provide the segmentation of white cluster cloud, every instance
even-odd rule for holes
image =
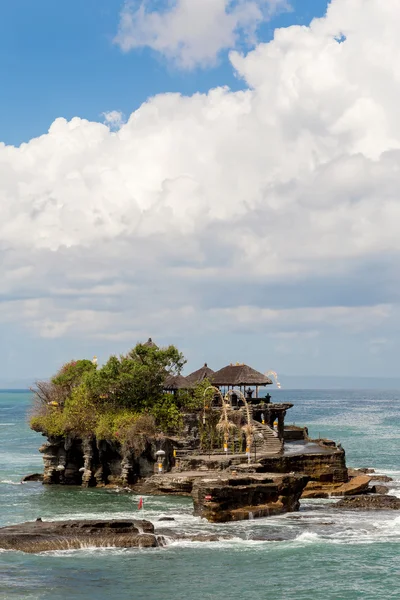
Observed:
[[[118,34],[115,41],[124,51],[142,47],[148,47],[171,59],[180,67],[187,69],[214,64],[220,51],[234,48],[239,39],[245,39],[247,43],[255,43],[257,27],[279,10],[289,10],[288,0],[175,0],[168,2],[160,12],[160,2],[152,3],[147,0],[136,2],[127,1],[122,11]]]
[[[47,134],[17,148],[0,145],[0,273],[3,298],[0,315],[3,322],[18,321],[44,337],[96,335],[108,339],[136,339],[152,331],[162,335],[205,333],[256,331],[289,338],[308,331],[316,336],[326,326],[352,332],[365,330],[372,339],[388,339],[398,330],[398,260],[400,248],[400,123],[397,101],[400,92],[399,37],[400,2],[393,0],[333,0],[326,17],[312,22],[310,26],[277,30],[273,42],[261,44],[247,56],[231,53],[232,65],[248,85],[247,91],[234,92],[221,88],[189,97],[167,93],[150,99],[114,132],[105,125],[76,118],[69,122],[57,118]],[[115,115],[105,121],[115,125]]]

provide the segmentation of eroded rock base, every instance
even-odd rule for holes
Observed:
[[[299,500],[309,477],[301,475],[248,474],[242,475],[198,479],[194,482],[192,493],[194,508],[194,514],[205,518],[209,521],[217,523],[232,521],[246,520],[290,512],[298,510],[300,505]]]
[[[40,520],[29,522],[0,529],[0,548],[6,550],[16,550],[28,553],[36,553],[48,551],[76,549],[91,547],[149,548],[163,546],[164,542],[162,536],[155,536],[153,523],[143,520],[114,520],[106,521],[96,520],[45,522]]]

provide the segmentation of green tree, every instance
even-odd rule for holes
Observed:
[[[152,408],[162,398],[164,384],[167,377],[180,372],[185,362],[183,355],[173,346],[159,349],[138,344],[128,354],[118,357],[112,356],[102,368],[94,372],[88,373],[84,376],[84,381],[92,395],[96,398],[99,403],[107,403],[115,406],[131,408],[139,411]]]
[[[97,367],[92,361],[85,359],[73,360],[63,365],[63,366],[51,380],[51,383],[64,391],[68,394],[71,393],[74,388],[80,385],[85,374],[95,372]]]
[[[155,426],[163,431],[177,430],[181,423],[180,403],[174,395],[164,393],[165,380],[170,375],[179,374],[185,362],[183,355],[172,345],[165,348],[150,347],[138,343],[132,350],[125,355],[110,357],[103,367],[98,368],[91,361],[85,360],[72,361],[63,366],[49,383],[38,381],[35,393],[37,406],[30,424],[37,430],[58,432],[63,428],[64,433],[74,433],[78,435],[87,435],[96,434],[114,436],[119,427],[117,422],[136,423],[139,416],[145,414],[154,416]],[[121,430],[128,430],[126,424]]]

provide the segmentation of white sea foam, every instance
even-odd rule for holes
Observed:
[[[13,485],[21,485],[22,483],[23,482],[19,481],[18,482],[6,479],[4,480],[0,480],[0,484]]]
[[[48,556],[59,557],[74,556],[78,554],[87,556],[104,553],[111,553],[114,555],[126,553],[129,550],[139,550],[138,548],[128,549],[122,548],[118,548],[114,546],[105,546],[97,547],[89,545],[82,545],[82,548],[59,550],[54,550],[41,552],[40,554]]]
[[[321,537],[317,533],[313,532],[309,532],[307,531],[300,534],[296,537],[294,541],[298,543],[299,543],[309,544],[321,541]]]
[[[182,548],[217,549],[229,549],[233,551],[244,551],[259,548],[263,548],[272,542],[268,540],[251,540],[238,537],[227,539],[221,539],[218,541],[202,541],[181,539],[179,540],[171,540],[165,548],[167,549]]]

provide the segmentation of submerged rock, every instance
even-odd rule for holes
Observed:
[[[385,483],[394,481],[393,480],[393,478],[386,475],[375,475],[375,473],[372,477],[373,481],[377,481]]]
[[[21,480],[21,483],[30,482],[42,482],[43,480],[43,474],[35,473],[24,476]]]
[[[163,528],[163,529],[158,530],[158,537],[163,537],[165,546],[167,540],[175,542],[178,541],[208,542],[216,542],[230,540],[234,539],[233,536],[224,535],[220,535],[215,533],[208,532],[202,533],[183,533],[173,530]]]
[[[114,547],[127,548],[136,547],[140,548],[157,547],[162,545],[155,534],[153,524],[144,520],[75,520],[67,521],[45,522],[38,518],[35,522],[31,522],[0,528],[0,549],[15,550],[31,553],[59,550],[78,549],[88,547]]]
[[[362,495],[358,496],[348,497],[344,498],[334,505],[334,508],[338,509],[361,510],[400,510],[400,499],[394,496],[384,495]]]
[[[385,495],[389,493],[389,489],[387,486],[381,485],[374,485],[370,488],[370,492],[374,494]]]

